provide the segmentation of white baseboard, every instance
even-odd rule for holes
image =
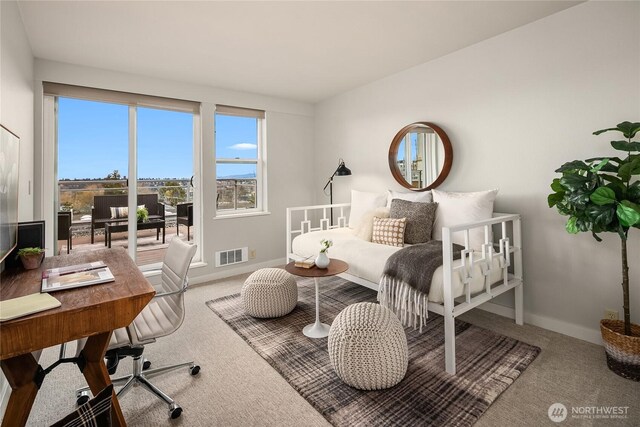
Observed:
[[[284,258],[280,258],[258,263],[247,264],[231,268],[217,268],[218,271],[208,274],[195,276],[190,277],[190,285],[196,285],[215,280],[223,279],[229,277],[241,274],[252,272],[261,268],[266,268],[282,266],[288,262]]]
[[[505,306],[490,302],[487,302],[477,307],[483,310],[489,312],[505,317],[512,319],[515,319],[515,308]]]
[[[570,336],[576,338],[599,345],[603,345],[600,331],[597,329],[587,328],[567,322],[545,316],[528,313],[525,310],[524,319],[525,323],[540,327],[548,330]],[[512,308],[489,302],[477,307],[483,310],[509,318],[515,319],[515,310]]]

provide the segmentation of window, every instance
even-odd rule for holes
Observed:
[[[265,165],[263,129],[265,113],[262,111],[217,105],[215,116],[215,154],[217,191],[216,210],[219,215],[247,212],[257,212],[266,210]]]

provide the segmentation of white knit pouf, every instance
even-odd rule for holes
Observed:
[[[338,377],[347,384],[355,388],[363,390],[377,390],[391,387],[399,383],[405,376],[408,364],[408,348],[405,332],[400,321],[392,311],[375,303],[364,302],[350,305],[340,312],[333,322],[331,326],[328,338],[328,350],[331,363]]]
[[[265,268],[256,271],[247,278],[241,290],[241,297],[245,311],[251,316],[259,318],[271,318],[283,316],[291,312],[296,307],[298,296],[298,290],[296,281],[294,276],[282,269],[274,268]]]

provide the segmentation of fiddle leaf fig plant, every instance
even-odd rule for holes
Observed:
[[[625,140],[611,140],[611,146],[615,149],[626,153],[626,157],[595,157],[583,161],[575,160],[564,164],[555,171],[562,174],[560,178],[555,178],[551,184],[552,193],[548,197],[548,205],[557,209],[560,214],[569,217],[565,226],[568,233],[590,232],[599,243],[601,239],[598,234],[606,232],[617,233],[621,240],[622,280],[624,320],[624,335],[631,335],[629,283],[629,271],[627,255],[627,238],[631,228],[640,228],[640,142],[633,140],[640,130],[640,122],[631,122],[625,121],[613,128],[603,129],[592,133],[596,135],[611,131],[621,133]]]

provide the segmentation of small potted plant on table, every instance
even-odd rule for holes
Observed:
[[[629,268],[627,250],[627,239],[632,228],[640,228],[640,142],[632,140],[640,130],[640,123],[623,122],[612,128],[595,131],[595,135],[610,131],[621,132],[625,140],[611,141],[613,148],[627,153],[627,158],[613,157],[603,157],[588,159],[584,161],[577,160],[566,163],[557,170],[563,176],[553,180],[551,187],[554,192],[548,196],[549,207],[556,207],[561,215],[569,216],[565,229],[570,233],[586,232],[590,231],[595,239],[600,242],[599,233],[608,232],[617,233],[621,240],[622,285],[624,321],[605,319],[601,320],[601,330],[609,368],[618,375],[640,382],[640,325],[632,324],[630,316]]]
[[[26,247],[28,248],[23,248],[18,251],[17,255],[20,259],[25,269],[29,270],[38,268],[44,256],[44,249],[33,247]]]
[[[136,211],[137,218],[137,222],[145,223],[149,221],[148,217],[149,217],[148,209],[145,207],[138,207]]]

